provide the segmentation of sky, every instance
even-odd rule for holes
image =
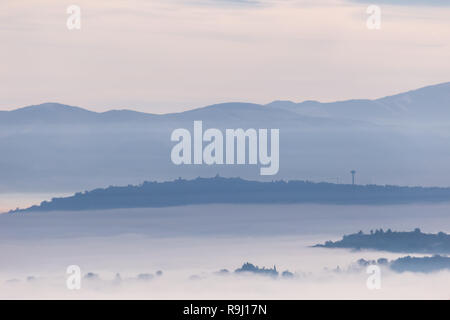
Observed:
[[[47,102],[58,102],[98,111],[124,108],[153,113],[176,112],[221,102],[238,101],[264,104],[276,100],[290,100],[298,102],[306,100],[333,101],[354,98],[376,98],[450,80],[450,6],[444,1],[419,0],[407,1],[314,0],[130,0],[3,0],[0,4],[0,83],[0,110],[10,110],[25,106]],[[366,11],[370,4],[379,4],[381,11],[381,29],[369,30],[366,24],[369,15]],[[81,30],[68,30],[66,22],[69,17],[67,7],[75,4],[81,8]]]

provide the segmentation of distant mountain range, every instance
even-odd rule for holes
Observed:
[[[316,183],[301,181],[279,181],[269,182],[249,181],[238,178],[230,178],[216,177],[214,178],[199,178],[192,180],[179,179],[167,182],[145,182],[138,186],[112,187],[77,193],[71,197],[56,198],[26,209],[12,211],[12,213],[43,211],[63,211],[132,208],[161,207],[185,205],[221,203],[240,204],[314,203],[325,204],[377,204],[394,204],[436,202],[450,201],[450,188],[430,188],[368,185],[364,186],[324,183]],[[358,234],[344,237],[343,241],[335,243],[327,242],[325,247],[346,247],[350,245],[366,248],[365,242],[349,242],[350,239],[372,239],[371,235]]]
[[[357,170],[357,182],[363,184],[385,184],[450,186],[450,179],[442,173],[447,171],[450,160],[450,82],[391,96],[374,100],[352,100],[330,103],[277,101],[264,105],[245,103],[223,103],[178,113],[160,115],[124,110],[116,110],[100,113],[57,103],[46,103],[10,111],[0,111],[0,192],[70,192],[102,186],[136,184],[144,180],[165,180],[177,178],[211,177],[218,173],[223,176],[238,176],[249,179],[261,179],[258,166],[176,166],[170,160],[171,141],[170,134],[176,128],[192,129],[194,120],[202,120],[205,128],[280,128],[280,170],[276,178],[334,182],[351,182],[349,170]]]
[[[447,123],[450,115],[450,82],[441,84],[407,92],[374,100],[351,100],[327,103],[322,103],[315,101],[307,101],[300,103],[294,103],[290,101],[275,101],[266,106],[290,111],[305,115],[321,117],[352,119],[379,123],[400,124],[404,124],[411,121],[418,123],[430,122],[435,123]]]
[[[409,256],[401,257],[394,260],[389,260],[386,258],[381,258],[374,260],[359,259],[356,264],[352,264],[347,270],[338,267],[332,271],[340,273],[343,271],[352,272],[358,271],[357,272],[366,271],[368,267],[376,265],[380,267],[387,267],[396,272],[402,273],[403,272],[411,272],[428,273],[437,272],[445,270],[450,270],[450,257],[438,255],[431,256],[419,256],[421,257]],[[431,234],[430,237],[436,236]],[[449,235],[444,235],[444,237]]]

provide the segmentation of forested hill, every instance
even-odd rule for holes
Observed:
[[[443,232],[432,234],[422,233],[418,227],[414,231],[408,232],[398,232],[390,230],[384,231],[381,229],[366,235],[361,231],[357,233],[343,236],[342,240],[336,241],[328,241],[323,244],[316,245],[316,247],[335,248],[364,249],[380,250],[394,252],[428,253],[441,254],[450,254],[450,235]]]
[[[450,201],[450,188],[407,187],[372,185],[352,185],[325,183],[316,183],[304,181],[278,181],[268,182],[250,181],[237,178],[230,178],[216,177],[214,178],[199,178],[191,180],[179,179],[167,182],[146,182],[137,186],[111,187],[78,193],[70,197],[58,198],[43,202],[39,205],[28,208],[11,211],[12,213],[33,211],[80,210],[123,208],[160,207],[196,204],[227,203],[310,203],[333,204],[367,204],[372,205],[423,202],[441,202]]]

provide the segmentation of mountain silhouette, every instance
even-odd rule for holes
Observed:
[[[303,181],[276,181],[270,182],[250,181],[237,178],[225,178],[216,176],[215,178],[199,178],[192,180],[179,179],[166,182],[146,182],[137,186],[111,187],[76,193],[71,197],[54,198],[50,201],[44,201],[40,205],[21,210],[10,211],[13,213],[43,211],[61,211],[130,208],[161,207],[197,204],[228,203],[235,204],[317,203],[326,204],[394,204],[450,201],[450,188],[432,188],[389,186],[378,186],[374,185],[362,186],[326,183],[315,183]],[[334,243],[326,243],[325,247],[330,247]],[[334,245],[339,247],[343,243],[339,242]],[[344,237],[344,241],[350,239],[349,237]],[[357,246],[364,247],[363,243]],[[357,234],[358,238],[364,236]]]

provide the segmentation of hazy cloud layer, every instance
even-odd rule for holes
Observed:
[[[257,103],[267,103],[276,99],[299,101],[310,99],[329,101],[350,98],[374,98],[435,83],[448,81],[450,46],[449,9],[432,7],[387,6],[382,8],[382,26],[380,31],[367,30],[366,4],[335,0],[313,1],[260,1],[256,2],[200,1],[93,1],[81,0],[77,2],[82,11],[82,26],[80,31],[69,31],[66,27],[68,1],[9,1],[0,3],[0,39],[5,49],[0,52],[1,66],[0,81],[6,85],[0,87],[1,109],[11,109],[21,106],[51,101],[83,106],[97,110],[125,107],[150,112],[166,113],[224,101],[249,101]],[[214,2],[218,5],[205,5]]]

